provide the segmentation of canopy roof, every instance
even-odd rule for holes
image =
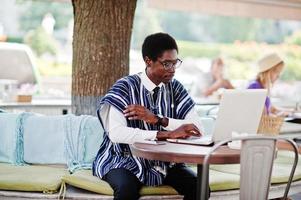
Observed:
[[[282,19],[293,20],[301,20],[301,0],[149,0],[150,7],[167,10],[188,11],[197,12],[207,14],[229,16],[256,17],[254,18]]]

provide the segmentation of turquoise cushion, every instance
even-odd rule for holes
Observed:
[[[5,113],[0,113],[0,162],[15,163],[17,158],[16,152],[17,142],[17,126],[19,114]]]
[[[66,159],[64,153],[65,124],[65,116],[47,116],[35,114],[27,118],[24,123],[24,132],[23,136],[24,140],[24,161],[28,163],[39,164],[66,164]]]
[[[66,152],[68,169],[71,173],[78,169],[92,169],[92,163],[102,142],[103,134],[103,130],[97,118],[92,116],[85,115],[79,116],[69,115],[67,122],[67,127],[65,143]]]
[[[98,151],[103,140],[103,135],[104,131],[97,117],[90,117],[86,122],[83,130],[85,133],[84,154],[84,160],[82,160],[86,163],[91,163],[93,162]]]
[[[27,163],[38,164],[67,164],[70,171],[72,172],[76,169],[90,169],[93,161],[102,142],[103,134],[103,130],[97,118],[92,116],[85,115],[77,116],[70,114],[71,115],[49,116],[34,114],[28,117],[27,117],[24,123],[24,159]]]

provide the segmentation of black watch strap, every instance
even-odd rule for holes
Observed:
[[[157,115],[156,117],[158,120],[155,125],[161,126],[163,122],[163,119],[165,118],[160,117]]]

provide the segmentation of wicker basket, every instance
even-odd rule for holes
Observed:
[[[260,123],[258,129],[257,133],[265,135],[276,136],[274,135],[279,135],[280,130],[283,123],[284,119],[283,117],[274,116],[262,115]]]

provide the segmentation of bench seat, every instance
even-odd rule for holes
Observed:
[[[37,166],[33,165],[17,166],[10,164],[4,163],[0,163],[0,190],[5,190],[28,191],[37,191],[45,193],[56,193],[59,189],[61,185],[62,180],[61,180],[64,175],[68,174],[68,169],[61,167]]]

